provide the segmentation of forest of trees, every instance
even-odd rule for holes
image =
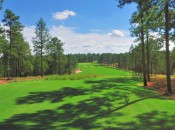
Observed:
[[[7,9],[4,15],[3,24],[0,29],[0,75],[4,77],[29,76],[33,75],[35,76],[39,75],[60,74],[71,74],[76,67],[78,62],[90,62],[97,61],[102,64],[109,65],[125,69],[132,70],[137,74],[142,74],[144,86],[147,86],[147,81],[150,81],[150,74],[166,74],[167,84],[167,91],[173,94],[171,84],[171,76],[175,69],[175,48],[170,52],[169,46],[171,42],[174,43],[175,39],[175,0],[116,0],[118,3],[118,7],[123,8],[127,4],[131,4],[133,3],[137,5],[137,11],[133,12],[132,16],[130,20],[131,26],[130,30],[133,37],[136,37],[135,44],[131,45],[129,52],[125,53],[117,54],[103,53],[105,54],[72,54],[66,55],[64,54],[63,45],[62,41],[55,37],[51,37],[45,21],[41,19],[37,22],[35,31],[36,35],[33,39],[34,48],[34,52],[32,53],[30,48],[29,43],[26,42],[22,32],[24,25],[19,21],[20,17],[15,15],[12,11]]]
[[[130,51],[126,53],[115,54],[111,53],[95,54],[96,53],[90,54],[92,53],[84,54],[73,54],[76,58],[79,63],[92,62],[97,62],[103,65],[105,65],[123,69],[133,71],[135,75],[142,75],[143,73],[141,63],[142,65],[141,58],[142,60],[141,53],[141,48],[140,44],[133,47],[131,44]],[[150,43],[150,68],[149,66],[150,71],[150,75],[162,74],[166,74],[166,66],[165,51],[161,49],[163,48],[162,43],[161,44],[154,41],[153,41],[151,42]],[[175,70],[175,48],[170,52],[171,70],[171,74],[174,74]],[[145,53],[145,57],[147,57],[146,55]]]
[[[67,73],[67,74],[71,74],[76,67],[77,67],[77,63],[76,58],[72,55],[65,55],[64,52],[63,47],[64,43],[56,37],[51,37],[49,33],[49,31],[45,22],[43,19],[39,19],[39,20],[36,25],[35,34],[36,32],[36,37],[33,38],[33,47],[34,49],[33,54],[30,48],[29,43],[26,42],[22,32],[24,27],[19,20],[20,20],[20,17],[14,14],[11,10],[7,9],[4,15],[4,19],[2,20],[3,24],[0,29],[0,56],[1,54],[0,61],[0,75],[3,77],[11,77],[32,76],[56,74],[60,74],[59,75]]]
[[[140,48],[141,55],[140,62],[142,65],[141,70],[143,74],[143,78],[144,86],[147,86],[147,81],[150,81],[150,63],[153,62],[158,65],[156,62],[157,62],[157,59],[151,61],[151,56],[153,56],[151,50],[152,49],[156,48],[155,52],[158,48],[162,46],[161,44],[165,43],[165,62],[167,85],[167,91],[172,94],[173,93],[171,85],[171,72],[172,70],[170,58],[170,52],[169,48],[170,42],[175,40],[175,1],[173,0],[144,0],[146,1],[140,0],[118,0],[119,5],[117,5],[121,8],[122,8],[127,4],[135,3],[137,6],[137,11],[133,13],[132,17],[130,21],[131,25],[131,32],[133,36],[137,37],[136,42],[137,40],[138,46],[132,46],[130,52],[131,50],[133,57],[132,57],[134,61],[134,53],[138,50],[136,49]],[[137,67],[138,62],[133,64],[135,70],[139,67]],[[154,34],[156,33],[159,38],[155,37],[152,37],[153,32]],[[157,57],[160,55],[158,51],[155,56]],[[152,43],[153,42],[157,45],[153,45]],[[136,62],[140,61],[138,60],[138,58]],[[164,65],[163,63],[162,66]]]
[[[118,7],[123,8],[127,4],[131,4],[133,3],[137,5],[137,11],[133,12],[132,16],[130,20],[131,26],[130,30],[131,32],[131,36],[136,37],[135,43],[138,45],[131,45],[129,53],[119,54],[118,55],[112,54],[102,54],[101,56],[97,55],[98,59],[97,59],[100,63],[107,64],[114,64],[116,61],[116,65],[121,68],[128,69],[132,70],[139,74],[139,73],[143,75],[143,80],[144,86],[147,86],[147,82],[150,81],[150,74],[166,74],[167,84],[167,91],[172,94],[173,93],[171,85],[171,76],[175,68],[175,47],[171,53],[169,47],[171,42],[175,42],[175,0],[144,0],[146,1],[140,0],[116,0],[118,3]],[[161,48],[165,48],[165,50]]]

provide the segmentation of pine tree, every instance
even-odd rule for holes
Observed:
[[[40,74],[42,78],[44,74],[43,69],[43,55],[45,51],[46,47],[46,45],[49,41],[50,38],[48,37],[50,37],[48,31],[48,29],[45,22],[41,17],[40,20],[37,22],[35,31],[36,37],[33,39],[34,49],[35,54],[36,58],[36,63],[37,65],[38,61],[40,61],[39,64],[40,62]],[[40,60],[38,58],[39,55],[40,59]]]
[[[66,59],[65,55],[64,54],[63,46],[63,42],[56,37],[54,37],[54,39],[53,37],[47,46],[47,53],[49,56],[49,65],[51,69],[50,72],[51,70],[52,74],[63,74],[65,69]]]
[[[4,19],[1,21],[4,22],[4,26],[9,27],[5,30],[9,39],[9,61],[7,65],[9,66],[9,73],[8,77],[15,76],[13,75],[14,67],[14,61],[15,63],[14,59],[15,55],[14,49],[15,51],[14,44],[15,40],[17,36],[17,35],[21,34],[22,31],[24,26],[19,22],[19,18],[21,17],[15,15],[11,10],[7,9],[5,12]]]

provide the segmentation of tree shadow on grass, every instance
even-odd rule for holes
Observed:
[[[151,128],[155,128],[159,126],[158,123],[171,121],[170,122],[174,121],[171,116],[167,119],[166,117],[164,122],[163,119],[166,115],[166,113],[156,113],[153,111],[152,113],[148,113],[136,116],[135,118],[139,120],[139,123],[133,122],[129,122],[119,123],[109,117],[115,114],[115,118],[123,116],[125,114],[118,111],[132,105],[138,102],[140,102],[149,98],[159,98],[161,97],[156,95],[152,90],[148,90],[137,87],[132,88],[137,82],[135,78],[128,78],[124,77],[126,78],[110,79],[95,81],[86,81],[87,84],[91,84],[91,87],[87,89],[83,89],[66,87],[62,89],[56,91],[44,92],[40,92],[30,93],[30,95],[23,97],[17,99],[17,104],[25,104],[38,103],[46,101],[51,101],[51,103],[62,101],[66,97],[82,96],[90,93],[97,92],[99,93],[106,90],[112,89],[114,91],[108,91],[99,95],[91,97],[87,99],[82,100],[74,104],[69,104],[71,103],[64,104],[56,109],[50,110],[42,110],[32,114],[26,113],[12,116],[11,118],[7,119],[3,122],[0,123],[0,130],[42,130],[46,130],[59,129],[57,130],[78,129],[86,130],[95,129],[114,130],[120,129],[120,130],[124,129]],[[129,103],[118,106],[114,105],[114,101],[123,99],[124,92],[128,91],[138,96],[138,99],[129,102]],[[97,120],[103,120],[108,119],[110,125],[103,127]],[[168,125],[168,123],[164,123],[163,129],[166,127],[171,129],[173,127]],[[156,115],[162,115],[162,118],[157,118]],[[151,118],[155,119],[155,121],[149,119]],[[149,126],[146,125],[153,125]]]
[[[85,89],[73,88],[69,87],[65,87],[62,89],[52,91],[40,92],[32,92],[28,94],[30,95],[26,95],[28,96],[18,98],[16,101],[17,104],[27,104],[40,103],[46,101],[51,101],[53,103],[59,102],[63,100],[66,97],[72,97],[86,94],[86,90]]]
[[[105,117],[110,118],[109,114],[115,113],[116,118],[124,115],[121,113],[117,111],[133,104],[142,100],[148,99],[146,98],[140,99],[129,103],[117,108],[109,107],[110,102],[104,97],[92,97],[92,98],[78,102],[77,104],[65,104],[61,106],[54,110],[45,110],[30,114],[22,114],[16,115],[0,123],[0,129],[3,130],[48,130],[57,129],[61,130],[72,129],[80,129],[84,130],[84,129],[88,130],[91,129],[102,128],[101,124],[100,124],[96,121]]]
[[[114,130],[118,129],[123,130],[174,130],[175,128],[175,115],[170,115],[166,112],[165,111],[161,112],[157,111],[152,111],[150,112],[141,114],[135,117],[135,119],[138,121],[136,122],[133,121],[124,123],[120,123],[116,124],[119,126],[115,127],[108,127],[104,129],[110,130]]]
[[[141,81],[141,79],[137,77],[123,77],[119,78],[119,77],[117,78],[112,78],[101,80],[86,80],[85,83],[87,84],[91,84],[92,86],[92,91],[97,92],[103,91],[104,90],[115,89],[115,91],[114,96],[116,92],[116,97],[119,93],[120,95],[122,90],[123,93],[124,91],[123,95],[124,97],[124,94],[128,92],[129,93],[134,94],[140,98],[146,97],[153,96],[157,98],[166,99],[160,96],[158,96],[156,92],[149,88],[144,88],[140,86],[138,86],[138,82],[139,84]]]
[[[86,80],[85,83],[87,84],[102,83],[123,83],[127,85],[127,84],[132,85],[136,83],[137,82],[141,82],[141,78],[137,77],[118,77],[116,78],[112,78],[100,80]]]
[[[26,104],[41,103],[45,101],[50,101],[51,103],[55,103],[63,101],[64,98],[69,97],[81,96],[86,95],[90,93],[105,91],[111,89],[113,89],[112,92],[107,92],[103,94],[111,101],[124,99],[125,93],[129,92],[130,93],[134,94],[141,98],[156,95],[154,91],[148,89],[144,89],[140,87],[134,87],[138,81],[141,81],[135,77],[131,78],[123,77],[125,78],[116,78],[118,79],[113,78],[102,80],[95,81],[87,80],[84,82],[87,84],[91,84],[91,87],[87,89],[83,88],[64,87],[64,88],[57,90],[52,91],[48,91],[44,92],[45,91],[37,92],[32,92],[27,95],[28,96],[23,97],[19,97],[16,101],[16,102],[18,105],[22,104]]]

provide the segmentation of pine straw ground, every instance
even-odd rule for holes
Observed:
[[[172,95],[168,94],[167,89],[166,76],[164,75],[158,75],[156,76],[152,76],[151,78],[151,82],[148,82],[148,87],[151,88],[155,89],[160,95],[170,97],[168,98],[175,99],[175,78],[173,75],[171,78],[171,82],[174,95]]]
[[[8,80],[4,78],[1,78],[0,80],[0,84],[7,84],[8,82]]]
[[[34,81],[38,80],[42,80],[45,78],[38,76],[32,76],[28,77],[17,77],[9,79],[7,78],[0,78],[0,84],[6,84],[12,82],[16,82],[29,81],[36,80]]]
[[[43,80],[48,77],[50,76],[43,76],[45,77],[37,76],[30,76],[28,77],[16,77],[9,80],[8,78],[0,78],[0,84],[6,84],[12,82],[18,82],[29,81],[36,80],[34,81],[39,80]],[[77,74],[82,72],[79,68],[75,70],[74,69],[74,74]]]

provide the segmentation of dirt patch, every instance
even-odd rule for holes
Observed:
[[[155,83],[153,82],[149,82],[147,83],[148,87],[153,87]]]
[[[43,80],[44,78],[45,77],[36,76],[32,76],[30,77],[17,77],[13,78],[15,77],[11,78],[6,78],[8,79],[4,78],[0,78],[0,84],[5,84],[13,82],[18,82],[29,81],[36,80],[34,81],[39,80]]]
[[[169,94],[167,91],[167,89],[166,76],[162,75],[158,75],[156,76],[152,76],[151,78],[151,82],[148,82],[148,87],[151,88],[152,88],[157,91],[159,95],[165,96],[171,99],[175,99],[175,78],[173,77],[171,78],[172,88],[174,92],[174,95]]]
[[[7,84],[8,82],[8,80],[4,79],[0,79],[0,84]]]

